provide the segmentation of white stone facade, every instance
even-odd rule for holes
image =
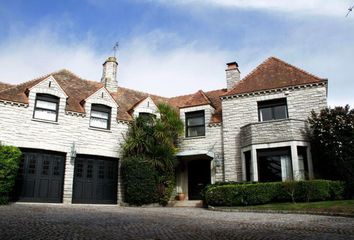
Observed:
[[[307,120],[312,110],[317,112],[327,106],[327,87],[325,83],[318,85],[311,85],[295,88],[286,89],[275,91],[271,91],[255,94],[246,94],[242,96],[237,96],[225,98],[222,102],[223,114],[223,136],[225,175],[225,181],[242,181],[243,171],[241,148],[244,144],[241,140],[242,129],[245,125],[258,122],[258,109],[257,102],[267,100],[281,98],[286,98],[289,118],[299,120]],[[289,137],[289,139],[283,139],[279,138],[273,139],[272,143],[279,142],[288,142],[287,146],[293,144],[294,146],[294,141],[299,140],[302,146],[306,141],[301,135],[297,139]],[[268,131],[262,130],[270,135],[279,134],[283,129],[271,127]],[[263,125],[269,125],[269,122],[261,122],[258,127],[259,129]],[[262,148],[269,148],[277,146],[263,145]],[[254,146],[253,151],[253,156],[256,157],[256,149]],[[258,144],[269,144],[272,142],[258,142]],[[294,128],[291,132],[300,130],[298,128]],[[267,137],[265,139],[270,140]]]
[[[205,159],[210,162],[211,183],[222,181],[241,181],[246,180],[246,166],[245,152],[251,152],[251,180],[258,181],[257,151],[263,149],[287,147],[291,150],[292,171],[295,179],[300,179],[299,174],[302,168],[296,147],[306,147],[309,175],[313,177],[310,146],[306,137],[306,122],[312,110],[317,112],[327,106],[327,82],[317,83],[258,92],[226,96],[221,97],[222,111],[222,122],[216,124],[211,120],[216,110],[213,105],[209,104],[180,108],[180,118],[184,124],[186,120],[186,113],[198,111],[204,111],[205,123],[205,136],[187,137],[185,133],[180,137],[178,143],[179,151],[177,155],[182,162],[197,158]],[[0,140],[2,144],[12,145],[22,148],[40,149],[65,153],[66,157],[64,181],[63,203],[72,203],[74,172],[74,160],[71,156],[73,147],[77,155],[81,154],[114,158],[119,161],[121,157],[121,145],[130,124],[126,121],[118,121],[117,115],[120,107],[110,93],[117,89],[116,74],[116,60],[105,62],[102,81],[109,80],[111,84],[99,89],[83,101],[84,113],[67,111],[67,95],[52,75],[27,90],[28,103],[22,103],[0,100]],[[54,95],[59,98],[58,121],[54,122],[36,119],[33,116],[36,97],[37,93]],[[264,122],[259,122],[258,101],[286,98],[288,118],[280,120]],[[111,107],[111,122],[108,130],[94,128],[90,127],[91,104],[99,104]],[[137,102],[133,109],[128,109],[132,117],[138,117],[140,112],[154,114],[159,117],[158,109],[155,102],[148,96]],[[188,193],[188,171],[178,172],[177,181],[178,191]],[[227,71],[227,83],[230,88],[240,79],[238,68]],[[122,200],[122,196],[120,174],[118,174],[118,205]],[[120,163],[118,162],[118,172]]]
[[[83,154],[110,157],[120,159],[120,145],[123,141],[123,134],[128,130],[128,124],[116,121],[117,111],[117,105],[105,88],[101,89],[86,99],[85,106],[85,110],[86,114],[70,112],[66,112],[65,108],[66,104],[66,95],[52,77],[50,77],[30,89],[28,104],[21,104],[21,106],[10,102],[0,101],[0,140],[3,144],[16,146],[22,148],[30,148],[54,151],[66,153],[66,158],[64,182],[64,188],[63,203],[71,203],[72,199],[72,195],[74,164],[70,157],[71,149],[74,143],[77,154]],[[56,96],[60,98],[58,118],[58,122],[52,122],[33,118],[34,105],[37,93],[44,93]],[[103,104],[112,107],[112,118],[110,130],[100,130],[89,127],[90,113],[90,108],[92,103]],[[121,194],[118,194],[119,199]],[[49,81],[51,83],[49,88]]]

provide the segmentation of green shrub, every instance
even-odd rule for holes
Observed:
[[[327,181],[329,182],[330,194],[332,200],[338,200],[343,199],[344,193],[345,195],[345,190],[346,184],[344,182],[338,181]]]
[[[218,206],[230,206],[251,205],[264,204],[272,202],[295,202],[318,201],[334,199],[339,199],[343,196],[344,188],[343,182],[323,180],[312,180],[310,181],[293,181],[283,182],[261,183],[246,183],[240,184],[236,183],[228,184],[216,184],[207,186],[204,192],[204,200],[207,205]]]
[[[9,196],[10,193],[13,189],[18,171],[19,165],[21,158],[21,152],[17,147],[9,146],[4,146],[0,145],[0,204],[5,204],[8,202]]]
[[[133,157],[123,159],[122,164],[122,176],[124,192],[124,201],[129,204],[139,206],[145,204],[156,203],[158,200],[158,190],[157,188],[158,184],[156,171],[154,167],[144,158]]]
[[[297,182],[295,192],[295,201],[300,202],[318,201],[322,201],[328,199],[330,199],[330,192],[329,185],[328,181],[324,180],[314,180],[310,181],[301,181]]]

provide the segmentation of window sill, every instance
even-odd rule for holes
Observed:
[[[37,122],[47,123],[52,124],[59,125],[59,123],[57,122],[52,121],[48,120],[40,119],[33,118],[30,120]]]
[[[205,134],[204,136],[189,137],[184,137],[183,140],[191,140],[198,139],[202,139],[206,138]]]
[[[87,128],[90,130],[105,132],[107,133],[111,133],[112,131],[107,129],[103,129],[91,127]]]

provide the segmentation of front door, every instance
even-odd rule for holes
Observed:
[[[49,202],[58,203],[62,201],[65,158],[65,154],[35,150],[30,150],[22,149],[23,156],[20,165],[19,173],[16,181],[15,194],[16,194],[15,199],[20,201],[43,202]]]
[[[73,194],[73,203],[89,203],[112,204],[117,204],[117,187],[118,165],[118,159],[100,157],[96,156],[87,156],[83,155],[77,157],[75,161],[74,181]]]
[[[194,160],[189,162],[188,165],[188,199],[191,200],[201,200],[201,192],[207,185],[211,183],[211,175],[210,164],[210,160],[204,159],[200,160]]]

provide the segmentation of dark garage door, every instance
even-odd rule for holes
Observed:
[[[86,203],[109,204],[117,204],[117,193],[118,159],[100,157],[94,156],[81,155],[76,157],[75,164],[74,178],[73,199],[73,203]]]
[[[22,149],[23,157],[20,166],[19,172],[16,183],[16,188],[15,200],[37,202],[49,202],[58,203],[62,202],[65,159],[65,154],[63,153],[50,152],[38,150],[30,150]]]

